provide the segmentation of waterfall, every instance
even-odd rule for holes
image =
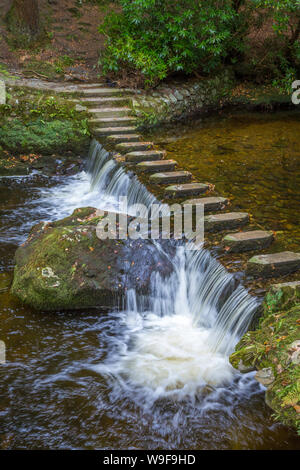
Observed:
[[[157,204],[159,208],[164,214],[168,213],[168,206],[165,204],[160,205],[158,200],[151,194],[132,172],[126,172],[124,168],[120,167],[110,156],[108,152],[103,148],[99,142],[94,139],[91,144],[88,159],[87,170],[90,175],[91,181],[91,191],[96,189],[107,198],[113,198],[118,201],[120,198],[126,196],[128,205],[128,213],[131,215],[136,215],[134,205],[139,204],[149,207],[153,204]]]
[[[118,338],[105,364],[97,366],[98,371],[118,378],[123,384],[125,380],[134,387],[138,386],[151,391],[158,397],[169,395],[183,397],[187,394],[194,395],[205,386],[217,387],[231,381],[236,373],[228,362],[228,357],[238,340],[247,330],[259,304],[256,298],[252,297],[240,283],[205,249],[191,250],[178,243],[175,258],[157,241],[148,241],[155,244],[157,249],[173,263],[174,271],[168,278],[162,278],[158,272],[152,273],[149,295],[137,294],[134,289],[127,292],[126,309],[120,313],[126,332],[122,339]],[[117,199],[121,196],[128,196],[128,213],[132,214],[131,208],[139,202],[149,207],[157,201],[139,181],[134,174],[127,172],[114,161],[98,142],[93,141],[90,152],[88,167],[92,187],[105,195]]]

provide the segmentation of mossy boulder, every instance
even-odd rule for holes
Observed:
[[[256,379],[266,387],[266,403],[275,411],[275,417],[286,425],[294,427],[300,434],[300,282],[292,282],[273,286],[266,295],[263,306],[263,314],[256,331],[251,331],[245,334],[237,345],[236,350],[230,357],[231,364],[242,372],[246,372],[250,370],[257,370]]]
[[[172,265],[154,246],[150,240],[117,240],[111,239],[101,240],[97,237],[96,226],[102,217],[96,209],[88,207],[75,210],[72,215],[62,220],[51,223],[40,223],[33,227],[26,242],[18,248],[15,258],[16,263],[12,288],[12,293],[18,297],[23,303],[39,310],[53,310],[76,309],[90,307],[116,307],[121,304],[128,289],[135,289],[139,292],[144,293],[148,292],[151,275],[153,271],[158,271],[164,275],[169,275],[172,271]]]

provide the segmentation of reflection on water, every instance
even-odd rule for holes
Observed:
[[[285,112],[274,114],[227,114],[184,125],[179,125],[166,130],[159,130],[150,136],[156,141],[160,142],[168,152],[168,158],[176,160],[181,166],[190,171],[202,182],[209,182],[216,185],[216,191],[221,195],[229,197],[232,201],[232,209],[247,211],[255,217],[255,221],[267,229],[277,231],[277,243],[273,247],[273,251],[279,251],[283,248],[293,251],[300,251],[300,146],[299,142],[300,132],[300,112]]]
[[[184,313],[184,306],[175,302],[176,315],[169,321],[157,314],[149,315],[135,305],[136,300],[129,295],[127,311],[105,314],[100,311],[38,313],[19,305],[8,293],[15,247],[23,240],[32,224],[42,219],[52,220],[63,217],[79,206],[116,207],[112,195],[105,198],[96,191],[90,191],[90,177],[84,171],[77,176],[47,179],[37,174],[25,179],[0,179],[0,340],[6,341],[7,363],[0,366],[0,448],[49,448],[196,449],[300,449],[300,442],[294,433],[271,420],[271,412],[265,404],[263,391],[250,374],[242,376],[230,368],[223,355],[213,355],[214,367],[205,368],[211,357],[208,342],[207,329],[197,328]],[[227,173],[219,168],[219,182],[224,184],[224,194],[230,196],[239,174],[231,171],[231,185],[225,185],[221,176]],[[207,129],[225,135],[221,145],[225,147],[228,132],[224,130],[225,121],[207,125]],[[197,392],[200,374],[208,385]],[[163,307],[154,302],[153,311],[169,308],[167,303]],[[179,394],[188,383],[190,393]],[[241,135],[249,135],[245,122]],[[207,168],[207,181],[213,177]],[[167,385],[161,394],[160,384]],[[174,388],[178,390],[177,396],[171,393]],[[197,355],[205,359],[197,362]],[[167,145],[177,145],[181,140]],[[291,154],[296,153],[291,144]]]

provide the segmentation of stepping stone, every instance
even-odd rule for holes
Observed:
[[[136,117],[131,116],[128,116],[124,117],[113,117],[101,118],[89,119],[89,123],[96,126],[101,127],[107,128],[108,127],[121,127],[129,125],[129,126],[134,125],[136,121]]]
[[[300,269],[300,253],[286,251],[279,253],[262,255],[258,255],[251,258],[248,262],[246,271],[248,275],[262,277],[277,277],[292,273]]]
[[[125,94],[130,94],[134,93],[134,90],[126,89],[110,88],[94,87],[96,88],[92,87],[91,88],[81,89],[80,92],[82,95],[87,96],[122,96],[122,94],[127,93]]]
[[[136,142],[141,136],[137,134],[122,134],[118,135],[111,135],[107,137],[107,140],[112,143],[117,144],[124,142]]]
[[[98,88],[104,85],[100,82],[98,83],[89,83],[81,84],[77,85],[78,88],[83,89],[94,88]]]
[[[129,134],[133,134],[136,132],[136,128],[134,127],[107,127],[109,128],[105,128],[95,129],[93,130],[93,134],[100,136],[110,136],[114,134],[122,134],[120,133]]]
[[[136,170],[138,171],[147,172],[157,172],[158,170],[165,171],[170,171],[174,170],[177,163],[175,160],[161,160],[156,162],[148,161],[142,162],[137,164],[136,166]]]
[[[195,183],[188,183],[186,184],[182,184],[169,186],[165,189],[165,193],[166,197],[177,198],[194,195],[195,196],[197,196],[209,190],[209,185],[207,184]]]
[[[120,117],[129,116],[132,112],[130,108],[129,107],[113,108],[108,108],[102,107],[104,108],[91,108],[87,111],[91,114],[101,117]]]
[[[92,106],[96,107],[103,106],[112,106],[116,105],[118,106],[123,105],[127,106],[130,102],[130,98],[126,97],[89,97],[87,98],[81,98],[80,102],[86,106]]]
[[[200,205],[204,205],[204,210],[205,212],[212,211],[224,210],[229,203],[229,200],[225,198],[221,197],[203,197],[205,198],[190,199],[185,201],[183,204],[189,204],[195,206]]]
[[[175,172],[156,173],[150,176],[150,181],[151,183],[160,184],[179,183],[183,183],[191,180],[192,179],[192,175],[190,172],[186,171],[173,171]]]
[[[255,250],[259,250],[267,248],[274,241],[274,236],[272,232],[257,230],[256,231],[242,232],[234,233],[226,235],[223,239],[223,246],[225,246],[227,252],[241,252]]]
[[[124,153],[132,152],[137,151],[145,151],[153,149],[153,143],[151,142],[127,142],[129,143],[124,142],[117,145],[116,148],[119,152]]]
[[[137,163],[145,161],[155,161],[163,159],[166,153],[165,151],[155,150],[147,150],[149,151],[131,152],[127,153],[125,156],[126,162]]]
[[[205,231],[212,232],[220,231],[225,230],[237,228],[241,227],[245,225],[249,222],[249,214],[240,212],[232,212],[230,213],[209,215],[204,217],[204,227]]]

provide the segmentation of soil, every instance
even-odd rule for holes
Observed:
[[[11,0],[0,0],[0,65],[5,66],[8,71],[28,77],[37,77],[41,78],[89,81],[99,78],[100,71],[98,65],[99,53],[104,46],[105,39],[98,31],[99,26],[102,22],[107,12],[116,6],[108,1],[52,0],[39,0],[40,16],[45,33],[33,47],[25,49],[18,49],[13,46],[13,35],[6,29],[5,16],[11,5]]]

